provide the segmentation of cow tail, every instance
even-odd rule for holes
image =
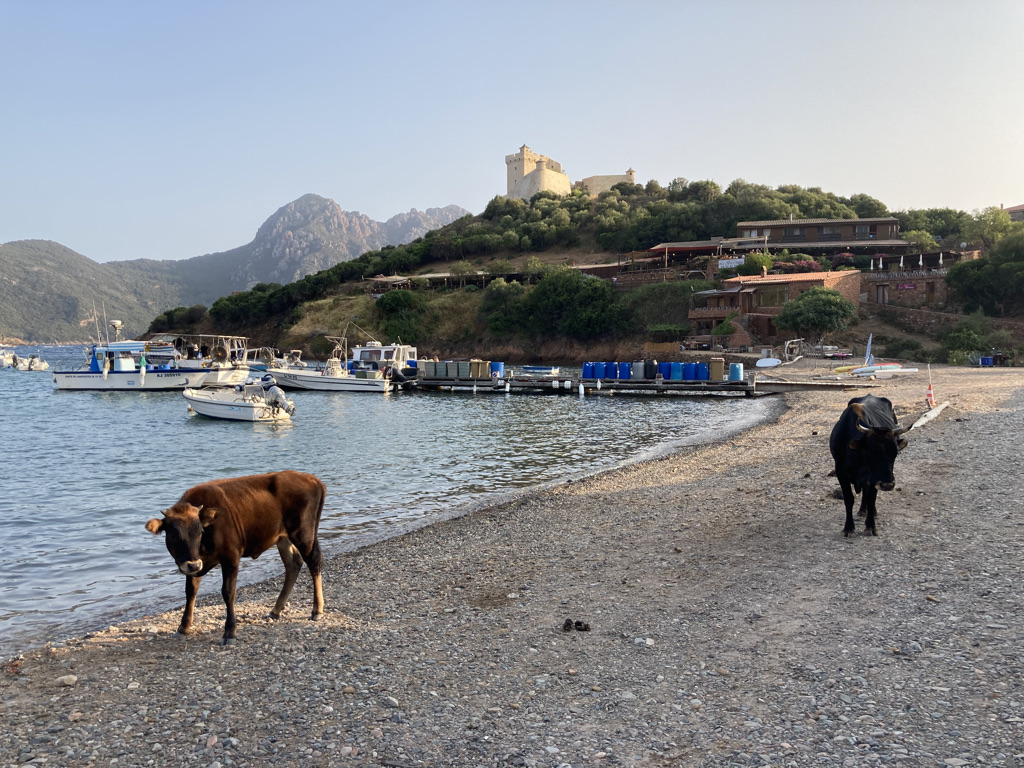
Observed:
[[[326,487],[324,483],[317,478],[319,484],[320,496],[316,520],[318,530],[326,497]]]

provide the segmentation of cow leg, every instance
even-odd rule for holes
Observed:
[[[851,483],[840,476],[839,481],[843,496],[846,515],[844,529],[844,537],[848,537],[850,534],[855,532],[855,526],[853,514],[853,509],[855,497]]]
[[[186,576],[185,590],[186,600],[184,611],[177,633],[185,635],[189,632],[192,624],[195,604],[201,578],[201,576]]]
[[[869,532],[874,536],[878,535],[875,527],[877,490],[874,486],[865,486],[863,493],[863,501],[862,505],[867,509],[867,515],[865,523],[865,533]]]
[[[311,575],[313,583],[313,609],[311,615],[311,620],[315,621],[320,619],[324,611],[324,602],[322,586],[322,556],[318,541],[315,538],[310,552],[310,556],[305,559]]]
[[[322,585],[322,555],[315,531],[310,541],[292,540],[301,555],[309,570],[313,583],[313,608],[311,616],[311,620],[317,620],[322,616],[324,609],[324,603]]]
[[[226,607],[226,618],[223,639],[223,645],[235,644],[236,630],[237,622],[235,610],[235,603],[238,569],[239,565],[237,560],[232,561],[222,560],[221,564],[223,580],[221,593]]]
[[[303,559],[300,553],[287,537],[283,537],[276,542],[285,568],[285,577],[284,584],[274,607],[270,614],[271,619],[278,619],[286,609],[288,599],[301,570]]]

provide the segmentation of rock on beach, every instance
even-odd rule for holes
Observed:
[[[223,605],[216,589],[205,585],[190,638],[175,635],[181,608],[23,655],[0,674],[0,766],[336,766],[725,766],[1020,765],[1024,758],[1024,571],[1019,436],[1024,433],[1024,377],[1014,369],[936,369],[932,377],[935,396],[951,406],[918,431],[896,463],[897,490],[879,495],[878,537],[842,536],[843,514],[828,453],[828,433],[849,398],[870,391],[890,398],[906,424],[922,412],[927,379],[920,375],[869,383],[871,390],[789,393],[779,419],[718,443],[596,475],[333,557],[324,568],[326,615],[315,623],[295,609],[274,623],[265,618],[279,587],[279,579],[240,590],[238,643],[222,648]],[[823,372],[808,362],[777,372],[795,380]],[[292,601],[307,601],[311,587],[304,569]],[[591,631],[564,630],[567,616]]]

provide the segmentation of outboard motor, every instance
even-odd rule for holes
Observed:
[[[260,381],[265,393],[265,402],[269,405],[276,408],[280,408],[290,415],[294,413],[295,407],[294,403],[287,398],[283,390],[276,385],[276,380],[269,374],[265,374]]]

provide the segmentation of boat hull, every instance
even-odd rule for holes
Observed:
[[[391,390],[391,381],[381,376],[373,378],[361,378],[355,375],[336,376],[322,375],[318,373],[309,373],[274,369],[269,372],[281,387],[288,388],[321,391],[344,392],[361,392],[384,393]]]
[[[155,391],[182,390],[188,387],[201,387],[207,371],[188,371],[172,370],[146,371],[145,375],[137,371],[109,371],[105,378],[102,372],[80,371],[54,371],[51,376],[57,389],[66,390],[131,391]]]

